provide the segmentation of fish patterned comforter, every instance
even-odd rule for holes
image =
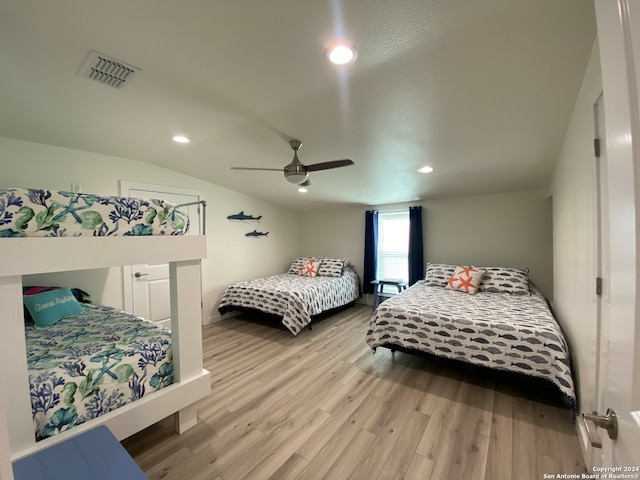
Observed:
[[[21,237],[124,236],[173,235],[183,235],[189,230],[189,217],[175,205],[161,200],[111,196],[107,197],[90,194],[19,188],[0,189],[0,238]]]
[[[353,269],[346,267],[342,276],[338,277],[330,277],[322,276],[310,277],[285,273],[242,282],[229,286],[225,291],[219,305],[219,311],[223,314],[233,310],[237,307],[248,308],[281,316],[283,325],[295,335],[311,323],[313,315],[351,303],[359,297],[359,278]]]
[[[420,281],[402,293],[388,299],[378,306],[371,318],[366,340],[374,351],[381,346],[392,348],[394,345],[447,358],[459,360],[496,369],[516,372],[548,380],[559,388],[566,402],[575,414],[576,400],[568,347],[560,327],[554,318],[543,296],[534,288],[531,295],[513,295],[505,293],[480,292],[474,295],[434,286],[425,286],[424,281]]]
[[[36,440],[52,436],[113,410],[173,383],[173,370],[170,332],[159,325],[110,307],[83,304],[85,311],[75,316],[62,319],[47,327],[25,326],[30,393]]]

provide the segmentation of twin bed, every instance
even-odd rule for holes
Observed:
[[[162,201],[13,188],[0,190],[0,265],[0,300],[4,310],[3,347],[0,351],[0,362],[12,367],[4,370],[0,385],[1,400],[4,405],[11,458],[15,460],[101,424],[106,424],[118,439],[122,439],[174,413],[177,431],[182,432],[197,423],[195,403],[210,391],[210,374],[202,368],[201,331],[201,259],[206,257],[206,238],[186,234],[190,220],[175,206]],[[27,322],[23,313],[23,275],[102,268],[141,263],[157,264],[170,263],[171,330],[106,306],[78,304],[61,289],[50,291],[53,296],[24,297],[36,324]],[[76,309],[71,317],[55,311],[70,305]]]
[[[456,265],[428,264],[425,279],[418,282],[402,293],[388,299],[378,306],[371,318],[366,340],[373,351],[381,347],[414,353],[435,355],[495,369],[515,372],[549,381],[558,388],[566,403],[575,415],[577,407],[568,346],[559,324],[555,320],[545,299],[529,280],[527,269],[489,267],[476,292],[472,294],[447,287]]]
[[[101,305],[84,305],[82,312],[71,317],[61,318],[52,325],[42,328],[32,325],[25,325],[30,394],[36,441],[48,438],[140,399],[173,383],[173,367],[170,331],[157,324],[137,318],[122,311]]]

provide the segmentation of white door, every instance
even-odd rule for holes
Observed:
[[[136,315],[155,322],[161,323],[170,329],[170,321],[169,272],[169,268],[168,264],[155,265],[146,264],[132,265],[133,274],[132,283],[132,313]]]
[[[599,354],[595,360],[594,383],[595,389],[593,398],[582,398],[581,403],[584,412],[597,414],[606,402],[604,395],[606,385],[601,384],[607,380],[607,328],[609,321],[608,315],[610,306],[609,289],[610,276],[609,261],[610,257],[609,244],[609,223],[608,186],[606,149],[604,145],[606,138],[603,95],[597,99],[594,108],[595,138],[599,140],[603,145],[596,157],[596,198],[597,202],[596,211],[596,257],[596,275],[600,281],[600,293],[597,297],[597,319],[598,331],[597,338],[599,342],[598,349]],[[587,457],[585,458],[587,466],[602,466],[606,463],[602,449],[588,446]]]
[[[170,320],[169,268],[168,264],[151,265],[146,263],[123,268],[123,281],[125,292],[125,309],[133,314],[162,324],[170,328]],[[142,198],[158,198],[177,204],[194,203],[200,200],[199,195],[181,189],[127,182],[121,182],[121,194],[128,196]],[[200,235],[200,214],[199,205],[190,205],[181,208],[188,213],[190,220],[189,235]]]
[[[639,81],[637,69],[640,65],[640,5],[626,0],[595,0],[604,94],[604,113],[606,126],[607,194],[609,231],[605,232],[609,245],[609,278],[604,287],[609,303],[603,302],[602,308],[606,310],[603,320],[599,352],[601,364],[599,383],[599,414],[603,415],[611,407],[618,416],[618,438],[612,441],[604,429],[598,429],[603,443],[602,452],[594,459],[603,467],[618,467],[632,478],[640,474],[640,386],[640,320],[640,309],[637,304],[638,275],[640,275],[640,205],[637,200],[640,193],[638,150],[640,146],[640,106],[638,102]]]

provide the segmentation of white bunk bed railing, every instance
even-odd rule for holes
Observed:
[[[0,240],[0,303],[3,307],[2,332],[2,348],[0,348],[0,393],[5,409],[5,414],[12,461],[69,438],[100,424],[106,424],[118,439],[123,439],[174,413],[176,429],[179,433],[197,424],[195,403],[210,392],[210,373],[203,368],[202,347],[201,259],[206,257],[206,236],[182,236],[116,237],[11,238]],[[171,324],[174,365],[174,384],[116,410],[54,436],[36,443],[32,419],[27,366],[22,297],[22,275],[91,269],[128,265],[138,263],[170,263]]]

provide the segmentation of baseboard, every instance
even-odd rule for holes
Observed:
[[[203,326],[205,326],[213,324],[224,320],[230,318],[234,317],[240,314],[242,312],[238,311],[231,311],[233,312],[229,312],[222,315],[219,314],[211,315],[204,319],[203,324]]]

